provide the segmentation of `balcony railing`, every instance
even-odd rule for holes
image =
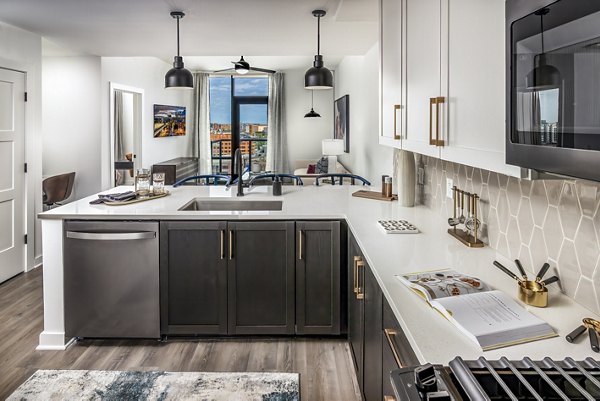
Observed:
[[[231,171],[223,171],[223,161],[229,161],[230,167],[232,158],[231,151],[227,154],[223,154],[223,144],[227,143],[231,144],[231,139],[217,139],[215,140],[211,140],[211,163],[213,167],[213,173],[224,173],[231,174]],[[252,166],[252,158],[260,155],[257,154],[253,155],[253,142],[267,142],[267,138],[240,138],[240,148],[243,148],[242,143],[247,142],[249,151],[247,154],[247,167]],[[218,161],[218,170],[215,170],[215,161]],[[245,162],[246,153],[241,153]],[[231,150],[231,145],[229,147]]]

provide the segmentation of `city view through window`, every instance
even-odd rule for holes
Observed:
[[[269,82],[267,77],[234,77],[230,76],[222,77],[210,77],[210,131],[212,170],[217,174],[232,174],[232,157],[234,145],[238,142],[243,156],[243,162],[245,170],[256,172],[264,171],[266,163],[267,135],[268,131],[267,119],[268,115],[268,88]]]

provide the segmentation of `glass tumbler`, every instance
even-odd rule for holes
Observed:
[[[153,194],[156,195],[160,195],[165,193],[165,187],[164,189],[165,179],[165,174],[162,172],[158,173],[154,173],[152,177],[153,179]]]
[[[146,198],[150,196],[150,170],[141,168],[137,170],[137,174],[135,180],[135,190],[137,198]]]

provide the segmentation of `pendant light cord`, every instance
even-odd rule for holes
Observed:
[[[318,26],[317,43],[317,55],[320,55],[320,18],[322,17],[318,16],[317,18],[318,22]]]
[[[314,107],[314,90],[311,90],[311,111]]]
[[[180,41],[179,24],[180,18],[179,16],[176,18],[177,22],[177,55],[179,58],[180,54]]]
[[[541,19],[541,40],[542,50],[542,54],[544,54],[544,37],[543,33],[544,31],[543,18],[544,14],[543,13],[540,15]]]

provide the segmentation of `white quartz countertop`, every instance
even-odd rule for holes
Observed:
[[[528,356],[535,360],[547,357],[558,359],[569,357],[579,360],[589,357],[600,360],[600,355],[591,351],[587,335],[575,344],[568,343],[563,337],[579,325],[583,317],[599,317],[555,290],[557,284],[550,285],[550,305],[546,308],[524,307],[547,322],[558,332],[559,337],[484,352],[411,290],[402,285],[394,276],[419,271],[448,268],[479,277],[491,286],[516,298],[517,288],[515,281],[491,265],[496,258],[508,267],[513,268],[513,263],[500,257],[491,248],[470,249],[447,234],[443,218],[425,207],[403,208],[396,202],[387,202],[351,197],[352,192],[364,188],[356,186],[329,186],[283,186],[283,197],[272,197],[269,187],[255,187],[240,200],[279,199],[283,201],[283,211],[237,212],[217,211],[180,211],[176,210],[194,198],[237,198],[235,187],[228,191],[222,186],[187,186],[176,188],[167,187],[171,195],[155,200],[124,206],[88,205],[95,195],[40,214],[41,219],[164,220],[257,220],[280,219],[290,220],[311,219],[345,219],[362,250],[388,301],[407,336],[420,361],[446,364],[456,356],[472,360],[484,355],[488,359],[497,359],[503,356],[516,360]],[[407,219],[419,228],[421,234],[385,234],[376,224],[379,219]],[[123,192],[131,187],[119,187],[106,192]],[[548,278],[555,272],[549,271]]]

